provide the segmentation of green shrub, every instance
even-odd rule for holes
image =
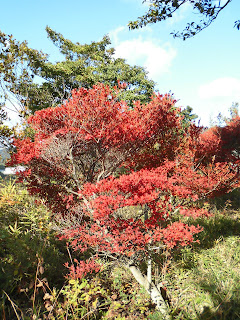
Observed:
[[[33,293],[36,299],[38,290],[37,283],[39,277],[47,279],[48,283],[57,287],[61,287],[64,281],[64,275],[66,270],[63,264],[67,261],[68,257],[64,243],[57,240],[55,233],[52,229],[51,214],[41,202],[40,200],[30,196],[24,186],[18,184],[12,179],[8,181],[2,179],[0,187],[0,240],[1,244],[0,251],[0,289],[2,301],[1,310],[2,313],[8,313],[11,320],[12,304],[10,300],[17,302],[19,308],[25,308],[33,305]]]

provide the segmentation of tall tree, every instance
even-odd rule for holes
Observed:
[[[142,27],[152,23],[160,22],[171,18],[178,12],[180,8],[187,4],[191,6],[194,13],[201,17],[200,21],[196,22],[189,22],[186,27],[182,32],[177,31],[172,32],[173,36],[181,38],[184,40],[194,36],[206,28],[217,18],[221,11],[225,9],[229,5],[232,0],[178,0],[145,0],[142,2],[150,2],[149,9],[147,13],[140,17],[135,21],[131,21],[128,25],[130,29],[134,29]],[[240,27],[240,20],[235,21],[234,25],[239,31]]]
[[[20,104],[22,115],[29,110],[32,112],[48,107],[62,104],[65,100],[69,98],[72,90],[81,87],[90,88],[99,82],[105,83],[113,87],[118,84],[118,81],[126,83],[126,88],[121,94],[121,98],[129,102],[131,106],[133,100],[140,100],[143,104],[149,101],[153,92],[155,83],[147,78],[147,73],[142,67],[136,66],[130,66],[124,59],[114,58],[114,49],[109,47],[111,42],[108,36],[104,36],[101,41],[85,44],[75,43],[65,38],[60,34],[47,27],[46,30],[49,38],[56,45],[63,57],[62,61],[54,63],[50,62],[49,56],[40,51],[30,49],[26,41],[21,43],[1,31],[0,36],[0,93],[1,105],[6,105],[6,100],[11,100],[13,107]]]
[[[14,39],[12,35],[7,35],[0,31],[0,104],[1,108],[10,109],[24,115],[34,98],[38,100],[38,85],[34,83],[34,78],[36,78],[37,72],[40,66],[47,62],[47,55],[45,55],[40,51],[29,48],[26,41],[22,42],[19,42]],[[43,92],[41,94],[41,99],[43,100],[47,99]]]

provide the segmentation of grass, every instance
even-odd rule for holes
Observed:
[[[168,273],[166,275],[168,291],[171,300],[173,319],[178,320],[183,319],[190,320],[235,320],[240,319],[240,231],[239,225],[240,211],[235,211],[227,210],[223,213],[219,214],[205,222],[205,229],[202,235],[202,243],[193,249],[183,249],[181,255],[175,258]]]
[[[51,229],[51,216],[44,206],[34,197],[30,197],[24,187],[16,185],[12,179],[1,183],[0,188],[0,290],[0,318],[5,320],[20,319],[24,320],[41,319],[115,319],[130,320],[137,319],[160,320],[162,315],[155,312],[147,296],[139,290],[138,284],[133,280],[131,276],[120,268],[113,270],[111,274],[101,274],[88,279],[88,282],[67,281],[64,277],[66,270],[63,265],[69,258],[68,253],[64,245],[56,241],[54,233]],[[167,294],[170,301],[170,310],[173,320],[236,320],[240,318],[240,210],[229,203],[220,201],[220,205],[216,207],[214,216],[209,219],[200,219],[194,222],[203,226],[204,230],[199,236],[200,244],[196,244],[191,248],[184,248],[174,256],[168,269],[162,274],[160,280],[166,283]],[[228,204],[224,208],[222,203]]]

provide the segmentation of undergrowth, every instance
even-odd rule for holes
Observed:
[[[67,271],[63,264],[74,258],[75,253],[70,251],[64,242],[57,240],[56,233],[52,227],[52,219],[51,214],[39,199],[29,196],[24,186],[17,184],[12,180],[6,181],[2,180],[0,187],[0,287],[0,318],[5,320],[78,319],[142,319],[157,320],[161,319],[161,315],[156,312],[147,295],[138,285],[127,271],[119,267],[112,270],[107,268],[97,275],[93,274],[86,279],[78,280],[70,280],[65,277]],[[199,236],[200,244],[196,243],[192,248],[186,248],[176,253],[170,261],[159,261],[160,267],[155,266],[154,274],[156,281],[164,284],[164,289],[170,305],[170,312],[173,320],[236,320],[240,318],[240,212],[236,206],[231,206],[231,202],[220,199],[218,204],[214,204],[214,215],[208,219],[198,219],[195,223],[203,226],[204,230]]]
[[[204,226],[204,229],[200,236],[200,244],[196,244],[191,248],[186,248],[182,250],[180,254],[174,257],[170,268],[166,274],[166,280],[168,284],[168,290],[171,300],[173,319],[206,320],[235,320],[240,319],[240,217],[240,210],[233,210],[229,206],[216,213],[209,219],[204,219],[195,222]]]

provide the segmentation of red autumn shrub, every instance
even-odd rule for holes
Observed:
[[[156,95],[149,104],[143,105],[136,101],[134,108],[129,108],[125,102],[118,100],[117,93],[105,85],[99,85],[88,90],[83,88],[72,93],[72,98],[62,106],[39,111],[27,121],[35,132],[34,142],[27,138],[15,141],[17,151],[12,157],[11,164],[17,165],[22,164],[27,170],[19,175],[27,181],[29,190],[43,198],[56,215],[61,215],[67,219],[69,217],[67,226],[62,232],[62,237],[67,238],[75,250],[88,253],[91,257],[87,260],[69,268],[72,277],[82,276],[91,271],[100,271],[99,258],[121,262],[133,270],[132,266],[137,266],[139,262],[149,260],[151,255],[166,248],[170,250],[178,246],[184,246],[196,241],[195,235],[203,229],[199,226],[190,226],[180,221],[181,216],[197,217],[208,214],[197,206],[200,200],[228,192],[238,186],[239,176],[238,163],[230,157],[223,159],[220,155],[230,136],[237,135],[239,123],[235,122],[222,130],[221,137],[212,130],[201,133],[201,128],[192,126],[184,132],[178,110],[174,107],[175,101],[168,96]]]
[[[215,160],[221,162],[230,162],[235,164],[239,164],[240,156],[240,116],[235,115],[232,119],[228,121],[224,127],[220,127],[216,126],[209,129],[203,132],[200,136],[201,150],[199,150],[199,154],[206,157],[207,160],[210,157],[215,156]]]
[[[148,105],[141,105],[137,101],[134,109],[130,109],[124,101],[118,101],[117,95],[108,86],[100,85],[88,90],[83,88],[72,93],[72,98],[64,105],[58,107],[45,109],[37,112],[28,119],[28,123],[35,132],[34,142],[29,139],[16,140],[17,153],[12,156],[11,165],[23,164],[28,169],[26,178],[29,183],[30,192],[37,193],[44,198],[55,212],[69,212],[69,208],[78,200],[78,192],[85,182],[96,182],[113,174],[124,165],[132,168],[139,167],[155,167],[162,163],[165,158],[174,158],[179,142],[180,122],[173,107],[174,103],[168,95],[164,96],[158,95]],[[160,147],[157,152],[154,147],[157,143]]]

